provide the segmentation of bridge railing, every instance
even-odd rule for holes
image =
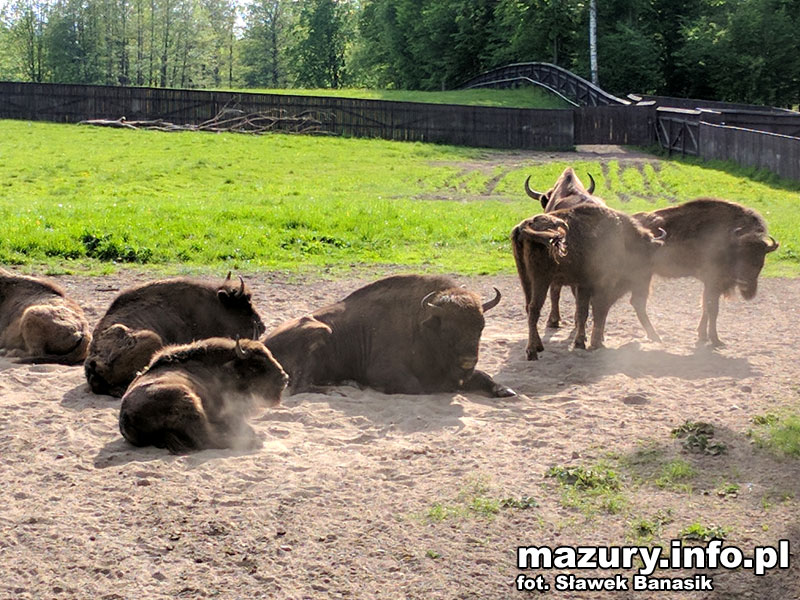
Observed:
[[[573,73],[554,64],[539,62],[528,62],[511,64],[485,72],[462,83],[458,88],[467,89],[486,87],[503,88],[523,84],[532,84],[543,87],[560,96],[574,106],[589,106],[630,105],[630,101],[613,96],[588,81]]]

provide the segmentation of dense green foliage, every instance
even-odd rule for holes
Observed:
[[[449,89],[486,69],[513,62],[550,61],[589,78],[587,0],[253,0],[247,3],[237,0],[0,0],[0,79],[187,87],[335,87],[339,86],[429,90]],[[796,33],[800,27],[800,0],[599,0],[598,5],[598,45],[600,86],[614,94],[650,93],[778,105],[800,104],[800,47]]]
[[[522,192],[523,181],[529,173],[536,188],[550,187],[567,163],[521,160],[518,154],[415,143],[300,136],[185,133],[115,130],[71,125],[0,121],[4,152],[0,156],[0,264],[48,264],[53,270],[98,269],[122,263],[161,265],[168,269],[283,269],[293,271],[345,270],[361,264],[380,269],[392,265],[439,272],[486,273],[515,272],[507,237],[513,225],[541,209]],[[798,275],[800,267],[800,193],[773,180],[759,183],[740,171],[727,172],[706,166],[654,159],[650,162],[603,161],[573,163],[579,174],[593,173],[599,194],[613,206],[633,213],[711,193],[753,206],[764,215],[782,247],[768,258],[768,273]]]

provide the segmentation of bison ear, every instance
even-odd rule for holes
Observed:
[[[235,293],[225,288],[220,288],[217,292],[218,299],[223,305],[228,306],[235,303],[236,299],[237,299]]]

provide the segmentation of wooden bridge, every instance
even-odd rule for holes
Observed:
[[[511,64],[485,72],[461,84],[460,89],[471,89],[484,87],[503,88],[529,84],[545,88],[574,106],[611,106],[630,105],[630,101],[616,97],[604,91],[590,82],[575,74],[554,64],[539,62],[528,62]]]

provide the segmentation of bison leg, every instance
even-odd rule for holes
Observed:
[[[480,391],[485,392],[491,397],[509,397],[518,395],[513,390],[503,385],[497,383],[486,373],[479,370],[475,370],[468,380],[466,380],[460,388],[465,391]]]
[[[646,309],[649,293],[649,289],[639,290],[635,290],[631,295],[630,303],[633,307],[640,322],[644,328],[649,339],[654,342],[661,343],[662,340],[654,328],[647,314]]]
[[[593,327],[591,337],[590,348],[592,350],[604,347],[604,331],[608,313],[612,304],[606,297],[595,296],[592,300]]]
[[[538,332],[538,322],[547,292],[551,282],[551,278],[547,277],[536,277],[534,281],[532,298],[528,306],[528,318],[529,338],[526,350],[526,354],[527,360],[538,360],[537,352],[542,352],[544,348]]]
[[[574,348],[584,349],[586,340],[586,322],[588,318],[589,308],[591,296],[591,289],[578,286],[576,296],[576,307],[575,318],[576,334],[574,342]]]
[[[560,328],[560,312],[559,307],[561,291],[562,286],[557,284],[550,284],[550,313],[547,320],[547,327],[552,328]]]
[[[725,344],[719,339],[717,329],[717,320],[719,309],[719,301],[720,293],[717,288],[708,284],[704,284],[703,297],[703,312],[698,329],[698,343],[705,343],[710,341],[712,346],[717,347],[724,347]]]
[[[367,385],[385,393],[390,394],[404,393],[407,394],[422,394],[426,391],[418,378],[410,369],[403,365],[399,365],[395,363],[389,364],[384,362],[371,365],[366,372],[366,378],[364,382]]]

